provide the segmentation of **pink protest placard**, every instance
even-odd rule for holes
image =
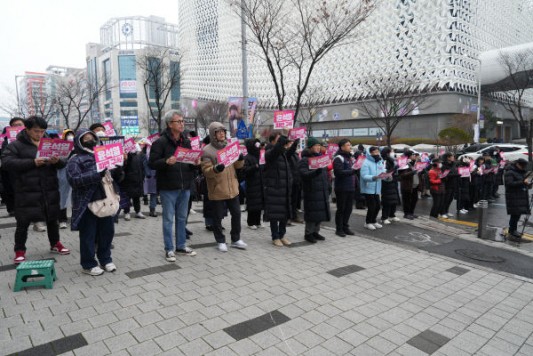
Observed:
[[[266,164],[265,155],[265,151],[266,153],[265,149],[261,149],[260,151],[260,155],[259,164],[262,165]]]
[[[500,169],[501,168],[504,168],[507,163],[507,161],[502,159],[499,164]]]
[[[403,155],[402,155],[397,158],[397,162],[399,169],[405,169],[408,163],[408,160],[409,158]]]
[[[136,148],[136,144],[134,139],[133,138],[129,138],[124,141],[124,145],[123,148],[125,153],[128,153],[135,152]]]
[[[102,124],[104,126],[105,130],[105,135],[108,136],[116,136],[116,132],[113,126],[112,122],[107,121]]]
[[[37,158],[49,158],[53,157],[66,158],[68,157],[73,148],[74,142],[70,141],[58,139],[42,138],[39,143],[37,154]]]
[[[293,127],[294,111],[292,110],[284,110],[282,111],[275,111],[274,114],[274,119],[273,121],[274,125],[274,129],[280,129],[287,128],[292,129]]]
[[[439,176],[440,179],[441,177],[441,179],[446,177],[450,172],[450,170],[444,170],[446,171],[442,171]]]
[[[393,173],[393,171],[389,172],[384,172],[380,173],[377,177],[379,179],[386,179],[392,177]]]
[[[331,162],[330,156],[326,155],[320,155],[322,156],[315,157],[311,157],[308,159],[309,165],[309,169],[313,170],[315,169],[324,168],[328,166]]]
[[[226,166],[228,166],[236,162],[240,155],[239,142],[235,141],[225,147],[217,152],[217,160],[218,164],[223,164]]]
[[[458,172],[460,176],[460,177],[467,178],[465,177],[470,177],[470,168],[468,167],[460,167],[458,168]]]
[[[197,137],[192,137],[190,138],[191,144],[191,148],[194,150],[199,150],[200,148],[200,137],[196,136]]]
[[[356,170],[362,169],[361,168],[366,158],[366,156],[362,154],[357,158],[357,159],[354,164],[352,168]]]
[[[159,139],[160,135],[159,133],[154,133],[156,134],[153,134],[147,137],[148,144],[151,145],[158,139]]]
[[[100,172],[106,169],[112,169],[118,166],[122,166],[124,158],[123,151],[123,145],[118,142],[109,145],[97,146],[94,148],[94,152],[97,169],[97,172]]]
[[[331,159],[335,153],[339,150],[339,148],[337,144],[328,144],[327,149],[327,156],[328,154]]]
[[[289,131],[289,137],[288,135],[289,140],[304,139],[306,136],[306,128],[304,127],[300,127],[298,128],[294,128]]]
[[[246,156],[248,153],[247,149],[244,145],[240,145],[240,153],[244,155],[242,156]]]
[[[6,134],[8,142],[9,143],[10,143],[16,140],[16,138],[19,132],[25,129],[25,127],[24,126],[21,126],[17,127],[6,127]]]
[[[202,155],[203,151],[184,148],[178,146],[174,154],[175,157],[178,162],[193,164],[197,164],[199,160]]]
[[[415,165],[415,170],[420,171],[421,171],[427,168],[428,164],[428,162],[417,162]]]

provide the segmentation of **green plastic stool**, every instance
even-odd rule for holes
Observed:
[[[57,278],[54,266],[54,260],[43,260],[41,261],[28,261],[20,263],[16,268],[17,272],[14,288],[14,292],[19,292],[22,288],[32,286],[45,286],[46,289],[53,289],[53,283]],[[37,280],[30,280],[36,277],[44,277],[43,279]]]

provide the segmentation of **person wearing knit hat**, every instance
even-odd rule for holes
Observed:
[[[309,148],[310,148],[316,145],[321,145],[320,141],[316,138],[315,137],[311,137],[307,140],[307,144],[306,147]]]

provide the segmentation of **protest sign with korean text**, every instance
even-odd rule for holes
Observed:
[[[313,170],[315,169],[324,168],[328,166],[331,162],[330,156],[326,155],[320,155],[322,156],[313,157],[309,157],[308,159],[309,165],[309,169]]]
[[[274,125],[274,129],[281,129],[285,128],[292,129],[293,127],[294,111],[292,110],[284,110],[282,111],[275,111],[274,114],[274,119],[273,121]]]
[[[102,124],[104,126],[105,130],[105,135],[108,136],[116,136],[116,132],[115,130],[112,122],[107,121]]]
[[[240,149],[240,153],[244,155],[242,156],[246,156],[248,153],[246,146],[242,145],[239,146]]]
[[[415,170],[420,172],[421,171],[427,168],[427,167],[429,163],[427,162],[416,162],[415,165]]]
[[[458,167],[458,172],[460,176],[461,177],[463,178],[470,177],[470,168],[468,167]]]
[[[331,159],[335,153],[339,150],[338,144],[333,144],[329,143],[327,147],[327,156],[328,154]]]
[[[124,158],[123,149],[123,145],[118,142],[112,144],[94,147],[94,154],[98,173],[106,169],[112,169],[118,166],[122,166]]]
[[[200,148],[200,137],[196,136],[197,137],[191,137],[190,140],[191,144],[191,148],[194,150],[199,150]]]
[[[176,156],[176,161],[184,163],[195,164],[197,164],[199,160],[202,155],[203,151],[199,150],[190,149],[178,146],[175,152],[174,153],[175,158]]]
[[[403,155],[402,155],[397,158],[397,164],[400,170],[401,169],[405,169],[408,164],[408,160],[409,158]]]
[[[151,145],[158,139],[159,139],[160,135],[159,133],[155,133],[147,137],[148,144]]]
[[[37,158],[49,158],[53,157],[66,158],[68,157],[73,148],[74,142],[60,139],[42,138],[39,143],[37,154]]]
[[[366,159],[366,156],[364,154],[360,154],[362,155],[359,155],[352,168],[355,170],[360,170],[363,164]]]
[[[218,164],[223,164],[226,166],[228,166],[232,164],[238,160],[240,154],[239,143],[238,141],[235,141],[218,151],[217,152],[217,160]]]
[[[383,172],[377,175],[377,178],[380,179],[386,179],[392,177],[392,176],[394,172],[395,171],[392,171],[388,172]]]
[[[129,138],[124,141],[123,148],[125,153],[131,153],[136,151],[136,144],[134,139],[133,138]]]
[[[294,128],[289,131],[289,137],[288,135],[289,140],[304,139],[306,136],[306,128],[304,127],[300,127],[298,128]]]
[[[441,172],[439,176],[439,178],[442,178],[440,179],[447,177],[450,172],[450,170],[445,170]]]
[[[25,127],[23,126],[19,126],[15,127],[6,127],[6,134],[8,142],[9,143],[14,142],[19,132],[25,129]]]
[[[265,149],[261,149],[260,152],[259,164],[262,165],[266,164],[265,155],[266,150]]]
[[[120,143],[123,146],[125,142],[125,137],[123,136],[106,136],[104,137],[99,137],[99,138],[101,145],[107,145],[116,143]]]

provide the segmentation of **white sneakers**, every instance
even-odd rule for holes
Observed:
[[[167,262],[175,262],[176,260],[175,254],[174,251],[167,251],[165,257]]]
[[[221,252],[227,252],[228,250],[226,243],[218,243],[218,250]]]
[[[90,269],[83,269],[82,272],[83,273],[93,276],[98,276],[103,274],[104,272],[104,270],[98,266],[96,266]]]
[[[124,220],[129,221],[131,220],[131,215],[130,213],[126,213],[124,216]]]
[[[137,212],[139,213],[136,213],[135,217],[139,219],[144,219],[147,217],[141,212]]]
[[[373,224],[374,227],[380,229],[378,228],[382,228],[384,226],[380,224],[376,222],[376,223]]]
[[[104,267],[105,271],[108,272],[115,272],[117,269],[115,264],[111,262],[111,263],[106,264]]]
[[[243,241],[242,240],[238,240],[238,241],[232,243],[231,246],[232,247],[240,249],[244,249],[243,250],[247,248],[247,244]]]
[[[367,229],[372,230],[376,230],[376,227],[372,224],[366,224],[363,226]]]
[[[438,218],[446,219],[450,218],[447,216],[449,215],[443,214],[438,216],[440,217]]]
[[[60,222],[59,224],[59,228],[62,229],[66,229],[67,227],[67,222]]]
[[[384,219],[386,220],[382,220],[383,225],[387,225],[391,224],[391,221],[388,219]]]
[[[35,222],[33,228],[34,231],[41,232],[45,232],[46,230],[46,224],[45,226],[44,222]]]
[[[462,209],[458,212],[461,214],[468,214],[469,211],[465,209]]]
[[[252,230],[257,230],[258,228],[258,226],[254,225],[249,225],[248,228]]]
[[[401,220],[401,219],[397,217],[393,217],[393,218],[388,219],[393,222],[400,222]]]

